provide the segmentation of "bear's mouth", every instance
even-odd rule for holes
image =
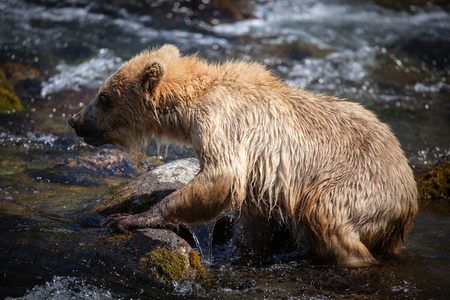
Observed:
[[[104,144],[104,142],[102,142],[103,132],[82,130],[82,128],[75,128],[75,133],[76,131],[77,136],[83,138],[84,142],[92,146],[100,146]]]
[[[103,145],[103,144],[100,139],[101,138],[101,134],[94,136],[87,136],[83,137],[85,143],[86,143],[92,146],[99,146]]]

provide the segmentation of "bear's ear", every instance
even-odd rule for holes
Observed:
[[[180,56],[180,52],[178,48],[175,46],[171,44],[165,44],[158,50],[163,53],[169,54],[174,57],[178,57]]]
[[[147,91],[151,92],[159,83],[165,75],[166,68],[166,64],[162,59],[158,58],[153,58],[147,62],[142,71],[141,76],[141,86]]]

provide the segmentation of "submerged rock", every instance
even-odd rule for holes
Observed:
[[[199,171],[198,161],[193,158],[187,158],[174,161],[158,167],[151,171],[140,176],[112,195],[104,201],[93,208],[95,212],[102,215],[107,215],[115,213],[140,213],[148,210],[153,205],[171,193],[187,184]]]
[[[139,174],[143,170],[147,170],[153,168],[162,162],[158,159],[152,158],[140,154],[132,157],[126,153],[117,149],[102,149],[90,155],[70,157],[58,163],[52,168],[30,172],[30,176],[46,181],[60,183],[72,184],[84,186],[97,186],[103,184],[105,178],[114,178],[118,177],[131,178]]]
[[[129,155],[117,149],[102,149],[92,155],[84,157],[79,157],[69,158],[60,163],[55,166],[55,169],[66,169],[76,174],[83,173],[90,174],[101,177],[106,176],[123,176],[125,177],[133,175],[135,172]]]
[[[31,177],[38,177],[45,181],[60,183],[73,184],[84,186],[97,186],[103,182],[103,178],[110,176],[130,177],[136,175],[131,160],[127,154],[116,149],[103,149],[93,154],[86,156],[78,156],[68,158],[57,164],[52,168],[31,172]]]

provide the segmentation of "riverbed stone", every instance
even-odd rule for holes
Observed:
[[[101,229],[87,230],[84,238],[86,242],[82,243],[82,248],[78,255],[82,257],[87,253],[99,257],[102,262],[107,268],[116,269],[120,273],[126,274],[132,273],[136,276],[141,277],[164,284],[187,280],[203,280],[209,277],[208,271],[201,265],[199,255],[196,251],[192,249],[188,242],[170,230],[149,228],[145,229],[136,230],[125,233],[111,233],[107,230]],[[93,238],[96,234],[97,238]]]
[[[94,212],[104,216],[116,213],[140,213],[148,210],[152,206],[171,193],[187,184],[199,171],[199,167],[198,160],[194,158],[187,158],[174,161],[157,167],[151,171],[143,174],[132,181],[116,192],[104,201],[94,207]]]
[[[162,163],[159,159],[146,156],[142,153],[130,156],[129,154],[118,149],[109,149],[105,148],[84,156],[77,156],[69,157],[55,164],[52,168],[30,171],[29,175],[43,181],[77,185],[84,186],[98,186],[104,184],[105,179],[117,180],[117,178],[133,178],[138,175],[143,171],[147,171]]]

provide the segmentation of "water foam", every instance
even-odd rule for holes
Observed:
[[[287,83],[293,86],[308,87],[314,86],[315,90],[336,90],[342,82],[350,82],[353,84],[363,85],[368,75],[367,67],[373,65],[377,51],[373,48],[365,47],[356,52],[347,50],[345,51],[332,53],[323,59],[308,58],[294,65],[287,75],[288,78]]]
[[[107,49],[100,49],[96,56],[78,65],[68,65],[64,62],[59,63],[56,68],[59,72],[59,73],[51,77],[45,82],[42,85],[41,95],[44,97],[49,94],[68,89],[77,90],[81,87],[94,88],[98,88],[111,74],[115,72],[122,63],[122,58],[115,56],[113,52]]]

